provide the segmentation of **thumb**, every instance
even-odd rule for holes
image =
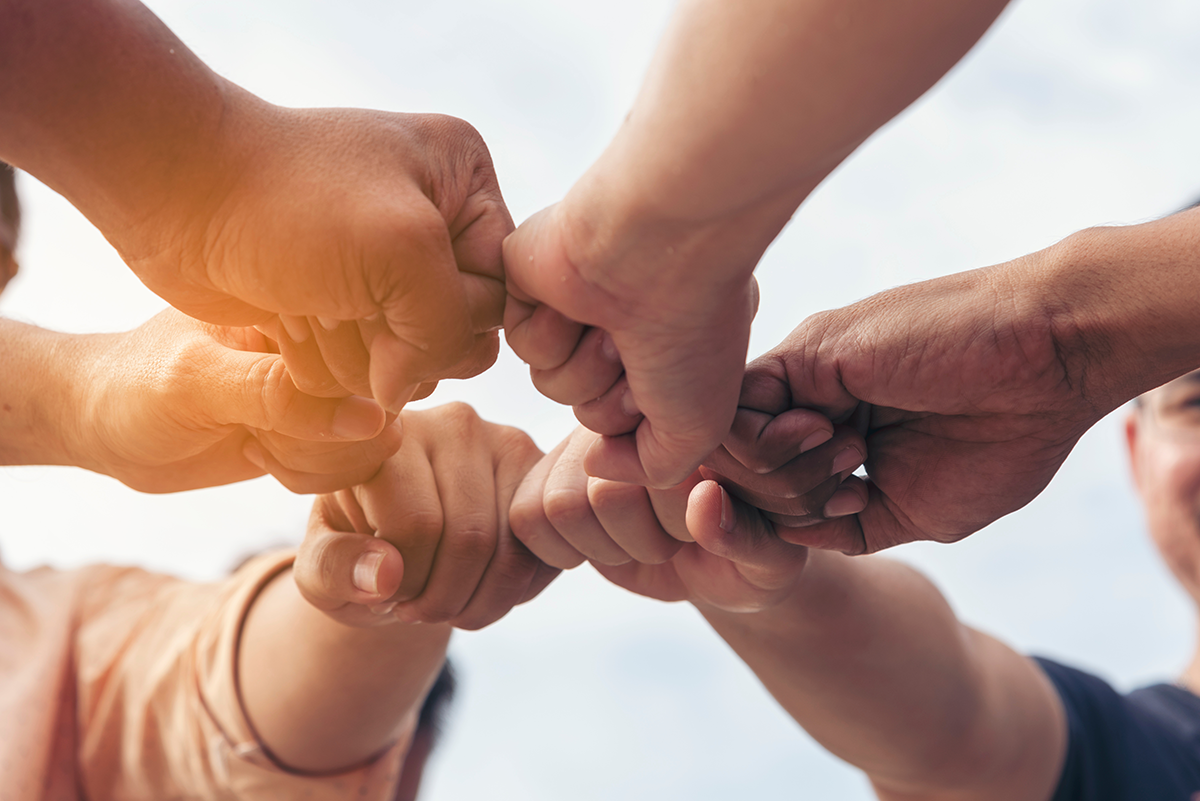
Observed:
[[[370,606],[384,603],[398,590],[403,574],[403,558],[397,549],[386,541],[366,534],[336,531],[326,526],[315,509],[308,533],[298,552],[293,570],[297,587],[306,600],[319,609],[330,612],[348,605]]]
[[[386,423],[386,413],[372,400],[355,396],[344,398],[320,398],[305,394],[295,386],[280,355],[226,350],[209,364],[205,374],[196,376],[200,385],[192,388],[195,396],[207,405],[207,416],[221,424],[237,424],[306,441],[356,441],[372,439],[382,431]]]
[[[503,241],[503,254],[507,292],[504,316],[506,338],[511,348],[524,362],[537,369],[548,370],[560,367],[570,357],[583,334],[585,326],[555,310],[561,301],[551,295],[555,280],[559,283],[576,274],[563,249],[560,229],[554,213],[555,207],[550,207],[534,215]]]
[[[688,528],[699,546],[709,553],[732,562],[745,581],[756,588],[769,591],[784,589],[796,581],[807,560],[807,548],[786,542],[777,536],[773,525],[756,509],[735,499],[715,481],[708,480],[696,485],[689,498],[687,517]]]

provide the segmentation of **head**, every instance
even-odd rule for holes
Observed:
[[[17,263],[15,259],[15,252],[20,224],[20,209],[15,188],[15,178],[13,168],[0,161],[0,293],[17,272]]]
[[[427,760],[440,738],[445,717],[457,686],[457,681],[450,662],[446,661],[422,705],[412,743],[403,764],[395,801],[413,801],[417,799]]]
[[[1131,459],[1133,477],[1144,508],[1149,531],[1168,566],[1196,603],[1200,606],[1200,369],[1138,397],[1126,424],[1126,437]]]

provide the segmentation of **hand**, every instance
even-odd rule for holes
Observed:
[[[731,497],[723,488],[697,472],[681,485],[666,491],[588,477],[582,470],[581,456],[598,436],[580,428],[528,474],[514,498],[511,514],[515,533],[538,557],[558,567],[573,567],[588,557],[597,571],[615,583],[634,592],[664,601],[688,601],[731,611],[754,611],[780,603],[795,585],[804,566],[807,550],[777,538],[773,524],[755,509]]]
[[[88,338],[98,345],[84,355],[84,372],[75,383],[84,395],[79,407],[83,416],[75,431],[79,465],[114,477],[136,489],[148,492],[172,492],[239,481],[270,473],[295,492],[330,491],[368,480],[400,445],[401,432],[375,403],[362,398],[322,399],[305,395],[294,386],[279,354],[270,352],[271,343],[252,329],[227,329],[198,322],[169,309],[130,333]]]
[[[304,597],[338,621],[359,627],[400,622],[449,623],[460,628],[479,629],[497,620],[516,605],[534,598],[560,572],[540,562],[511,533],[508,513],[512,495],[524,474],[542,455],[524,432],[483,421],[465,404],[450,404],[428,411],[403,413],[406,434],[400,450],[368,484],[318,499],[296,565],[296,580]]]
[[[1081,346],[1079,329],[1050,285],[1042,253],[1001,266],[946,277],[884,292],[848,307],[810,317],[779,346],[748,367],[741,403],[767,416],[791,414],[797,407],[809,407],[840,421],[859,416],[866,436],[868,495],[831,511],[840,515],[867,501],[860,513],[805,528],[780,530],[790,542],[854,553],[873,552],[913,540],[957,541],[1029,502],[1046,486],[1083,432],[1124,399],[1102,377],[1099,352]],[[736,435],[728,448],[745,464],[769,469],[775,460],[754,455],[763,445]]]
[[[500,242],[513,229],[485,145],[471,126],[450,117],[347,110],[297,110],[274,107],[229,86],[226,125],[215,155],[193,169],[199,174],[190,190],[165,199],[132,230],[105,231],[140,278],[172,305],[197,318],[226,325],[262,325],[277,343],[297,388],[317,396],[363,395],[397,412],[422,383],[444,377],[466,377],[486,369],[496,358],[504,295]]]
[[[509,295],[505,312],[506,337],[513,350],[530,365],[534,384],[550,399],[573,405],[581,424],[611,438],[599,442],[588,458],[589,474],[663,488],[678,484],[722,441],[732,421],[746,356],[751,321],[757,308],[757,287],[750,273],[769,240],[748,223],[744,242],[725,229],[737,227],[728,221],[692,230],[678,226],[630,234],[603,254],[581,252],[589,215],[574,211],[570,199],[531,218],[505,241],[504,255]]]

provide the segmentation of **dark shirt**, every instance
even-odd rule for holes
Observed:
[[[1058,692],[1066,712],[1069,736],[1068,749],[1061,777],[1052,801],[1200,801],[1200,697],[1175,685],[1157,684],[1123,695],[1097,677],[1043,658],[1035,658]]]

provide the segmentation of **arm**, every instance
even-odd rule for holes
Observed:
[[[467,406],[452,404],[427,412],[404,412],[406,435],[401,450],[369,484],[318,500],[293,576],[279,576],[253,604],[241,637],[239,677],[246,713],[262,740],[281,765],[306,771],[331,771],[362,763],[408,734],[416,723],[416,712],[442,664],[451,627],[481,629],[542,590],[558,572],[545,567],[514,539],[508,525],[508,503],[521,477],[541,455],[528,437],[514,429],[482,422]]]
[[[143,281],[177,308],[210,322],[244,326],[281,321],[290,335],[284,355],[304,390],[371,396],[397,411],[421,381],[482,370],[494,359],[502,299],[500,243],[512,227],[485,146],[470,125],[449,118],[348,110],[296,110],[272,106],[212,72],[151,13],[136,0],[1,0],[0,5],[0,158],[26,170],[60,192],[94,222]]]
[[[866,436],[868,484],[855,504],[834,511],[847,515],[826,524],[780,531],[788,541],[854,553],[871,552],[913,540],[957,541],[1029,502],[1043,490],[1084,432],[1120,404],[1194,368],[1200,361],[1200,331],[1194,323],[1200,288],[1200,212],[1192,210],[1141,225],[1087,229],[1047,249],[1004,264],[886,291],[853,305],[810,317],[777,347],[748,367],[739,413],[767,419],[806,406],[841,421],[857,415]],[[780,460],[762,457],[762,441],[735,432],[726,447],[754,472],[714,463],[714,470],[735,479],[780,467]],[[786,470],[754,503],[779,513],[788,494]]]
[[[751,273],[762,254],[808,193],[870,134],[923,93],[965,54],[1007,4],[1002,0],[966,4],[945,0],[897,3],[874,0],[754,0],[691,0],[680,5],[629,116],[606,151],[558,205],[525,223],[504,247],[511,296],[505,319],[511,345],[532,366],[535,383],[553,399],[579,406],[584,424],[605,435],[636,431],[636,437],[609,442],[590,456],[592,473],[662,486],[680,481],[721,441],[733,416],[753,310]],[[620,365],[587,342],[577,348],[585,324],[608,331]],[[562,314],[534,312],[539,303]]]
[[[883,798],[971,801],[1049,798],[1057,782],[1066,745],[1065,719],[1052,686],[1033,663],[1002,644],[961,624],[938,591],[914,570],[880,559],[854,559],[786,543],[767,517],[698,473],[680,490],[661,491],[596,479],[572,485],[562,473],[583,475],[569,445],[530,472],[514,499],[513,517],[516,533],[537,552],[558,537],[575,539],[565,522],[573,519],[576,529],[596,525],[615,542],[656,541],[683,525],[692,538],[655,563],[594,564],[597,570],[617,585],[654,599],[691,602],[749,665],[790,715],[830,752],[865,771]],[[582,446],[596,435],[580,431],[572,439]],[[549,507],[571,510],[554,514],[555,527],[549,526]],[[742,486],[741,493],[766,489]]]
[[[938,590],[920,574],[898,563],[813,551],[795,592],[777,606],[751,614],[737,614],[698,604],[711,625],[756,674],[789,715],[830,752],[865,771],[882,799],[1049,799],[1057,783],[1068,740],[1064,716],[1053,686],[1034,663],[1000,642],[960,623]]]
[[[8,378],[0,385],[0,464],[50,464],[79,466],[115,477],[138,490],[154,492],[176,491],[243,480],[271,472],[294,491],[327,491],[367,480],[399,446],[400,432],[374,403],[361,398],[327,399],[298,392],[278,354],[270,352],[270,343],[253,329],[224,329],[199,323],[169,309],[131,332],[99,335],[67,335],[0,318],[0,372]]]

